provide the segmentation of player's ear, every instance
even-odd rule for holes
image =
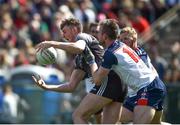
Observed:
[[[137,46],[137,42],[136,38],[133,38],[132,42],[129,43],[131,43],[131,47],[132,47],[136,48]]]
[[[136,43],[138,41],[136,40],[138,39],[134,38],[132,39],[133,43]]]

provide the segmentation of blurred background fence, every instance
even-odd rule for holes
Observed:
[[[179,124],[180,122],[179,115],[180,117],[180,90],[179,92],[180,88],[180,84],[176,84],[170,83],[167,86],[168,96],[167,94],[166,103],[167,103],[165,107],[165,113],[164,111],[165,115],[164,120],[170,123],[175,124]]]

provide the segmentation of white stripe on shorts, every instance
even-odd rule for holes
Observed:
[[[102,83],[97,93],[97,95],[101,95],[102,96],[107,86],[108,78],[107,76],[102,82]]]
[[[86,78],[85,81],[86,92],[89,93],[91,89],[96,85],[92,83],[92,77],[88,78]]]

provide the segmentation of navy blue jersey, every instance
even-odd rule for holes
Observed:
[[[93,36],[85,33],[81,33],[77,35],[76,40],[76,41],[81,40],[85,41],[87,45],[90,49],[94,55],[95,56],[95,60],[98,66],[101,64],[102,59],[104,52],[104,50],[102,46],[100,45],[98,40]],[[86,76],[84,77],[91,77],[92,75],[91,76],[91,71],[89,66],[86,62],[83,56],[83,54],[77,54],[77,56],[75,58],[75,67],[76,69],[80,69],[84,71],[85,73],[86,71]]]
[[[141,58],[148,68],[149,68],[154,72],[157,77],[159,77],[159,76],[156,70],[153,65],[152,66],[151,60],[147,53],[146,52],[142,47],[138,47],[138,49],[137,47],[135,51],[140,58]]]
[[[138,55],[148,67],[149,68],[150,68],[150,64],[148,63],[150,63],[150,59],[148,55],[144,49],[140,47],[138,47],[138,49],[137,47],[135,51]]]

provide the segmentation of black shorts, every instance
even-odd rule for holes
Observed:
[[[110,71],[107,78],[106,78],[100,86],[97,86],[97,85],[92,88],[90,92],[91,93],[101,96],[111,99],[116,102],[121,102],[121,104],[124,100],[127,93],[127,85],[122,83],[121,79],[120,78],[114,71]]]

